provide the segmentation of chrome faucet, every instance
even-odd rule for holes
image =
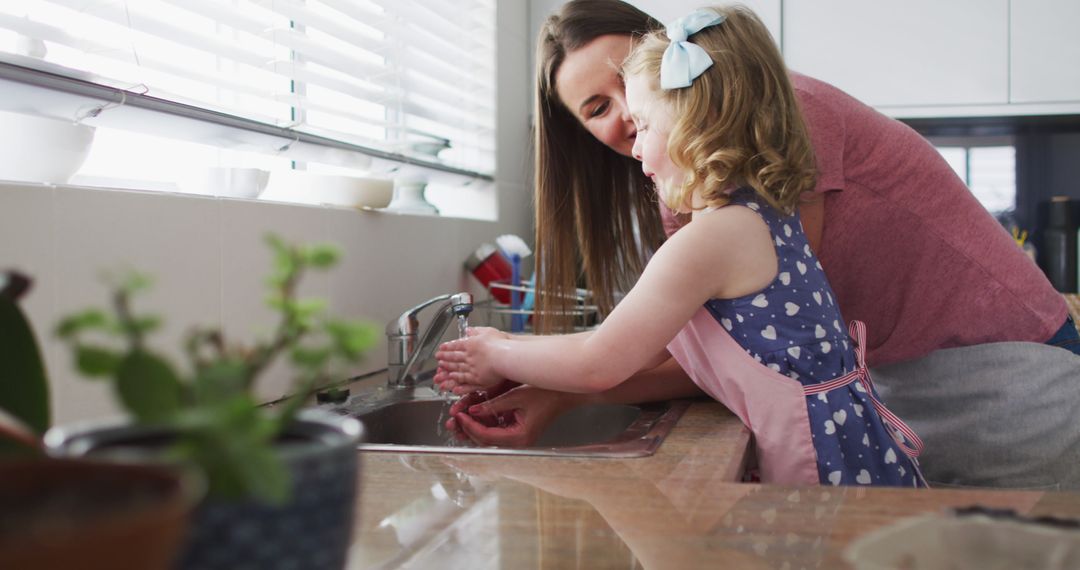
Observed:
[[[407,388],[416,386],[416,379],[413,368],[429,358],[446,329],[457,316],[469,314],[473,309],[473,298],[470,293],[463,292],[455,294],[448,294],[435,297],[408,310],[387,325],[386,330],[388,342],[388,386],[395,388]],[[422,335],[418,335],[419,327],[418,313],[427,307],[443,301],[427,329]]]

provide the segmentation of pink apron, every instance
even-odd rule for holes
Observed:
[[[903,452],[913,458],[921,451],[922,443],[913,432],[873,397],[869,375],[866,371],[862,340],[866,330],[861,323],[852,323],[851,335],[856,344],[858,369],[832,381],[805,387],[798,381],[778,373],[756,361],[735,341],[706,308],[701,307],[668,346],[668,351],[701,389],[735,413],[753,434],[762,483],[820,485],[817,454],[812,441],[806,400],[807,396],[844,386],[858,380],[870,396],[875,407],[891,432],[900,432],[913,447],[908,446],[898,437],[897,442]]]

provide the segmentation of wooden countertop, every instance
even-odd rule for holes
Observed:
[[[574,459],[516,456],[361,453],[361,491],[348,568],[510,568],[514,569],[613,568],[849,568],[841,553],[853,539],[906,516],[936,512],[944,508],[977,504],[1037,515],[1080,516],[1080,494],[1010,491],[833,487],[787,487],[737,483],[749,440],[748,432],[730,412],[713,401],[694,402],[654,457],[625,459]]]

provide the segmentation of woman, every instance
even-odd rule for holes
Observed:
[[[1068,343],[1077,337],[1063,299],[982,207],[929,144],[906,126],[887,118],[825,83],[793,73],[792,80],[813,142],[818,170],[816,197],[799,208],[805,231],[829,278],[845,318],[867,322],[869,361],[890,405],[928,441],[924,462],[930,482],[1012,486],[1079,485],[1080,435],[1068,420],[1080,404],[1077,357],[1045,343]],[[573,0],[547,20],[541,30],[537,54],[536,201],[538,290],[538,331],[563,331],[565,324],[543,316],[558,313],[581,273],[603,312],[610,311],[618,291],[627,291],[663,235],[677,230],[679,222],[656,205],[655,192],[629,154],[635,137],[617,70],[636,35],[662,26],[646,14],[618,0]],[[546,420],[575,398],[523,387],[492,403],[490,410],[512,410],[516,418],[507,429],[487,428],[466,415],[457,416],[457,424],[468,434],[486,443],[526,443]],[[634,378],[602,397],[619,402],[678,397],[697,393],[686,374],[671,362],[643,376]],[[1044,401],[1052,411],[1037,423],[1031,420],[1034,401]],[[1008,433],[988,421],[1013,420]]]

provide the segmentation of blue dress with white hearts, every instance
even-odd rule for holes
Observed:
[[[747,188],[732,193],[731,207],[747,207],[758,213],[768,226],[772,235],[778,260],[778,272],[773,282],[759,292],[733,299],[712,299],[705,304],[708,311],[752,357],[776,372],[799,381],[804,387],[832,380],[850,372],[857,366],[854,348],[826,277],[805,236],[797,213],[787,216],[774,209]],[[923,486],[916,465],[901,451],[861,383],[853,382],[824,393],[806,396],[812,441],[816,452],[819,477],[822,484],[857,485]]]

